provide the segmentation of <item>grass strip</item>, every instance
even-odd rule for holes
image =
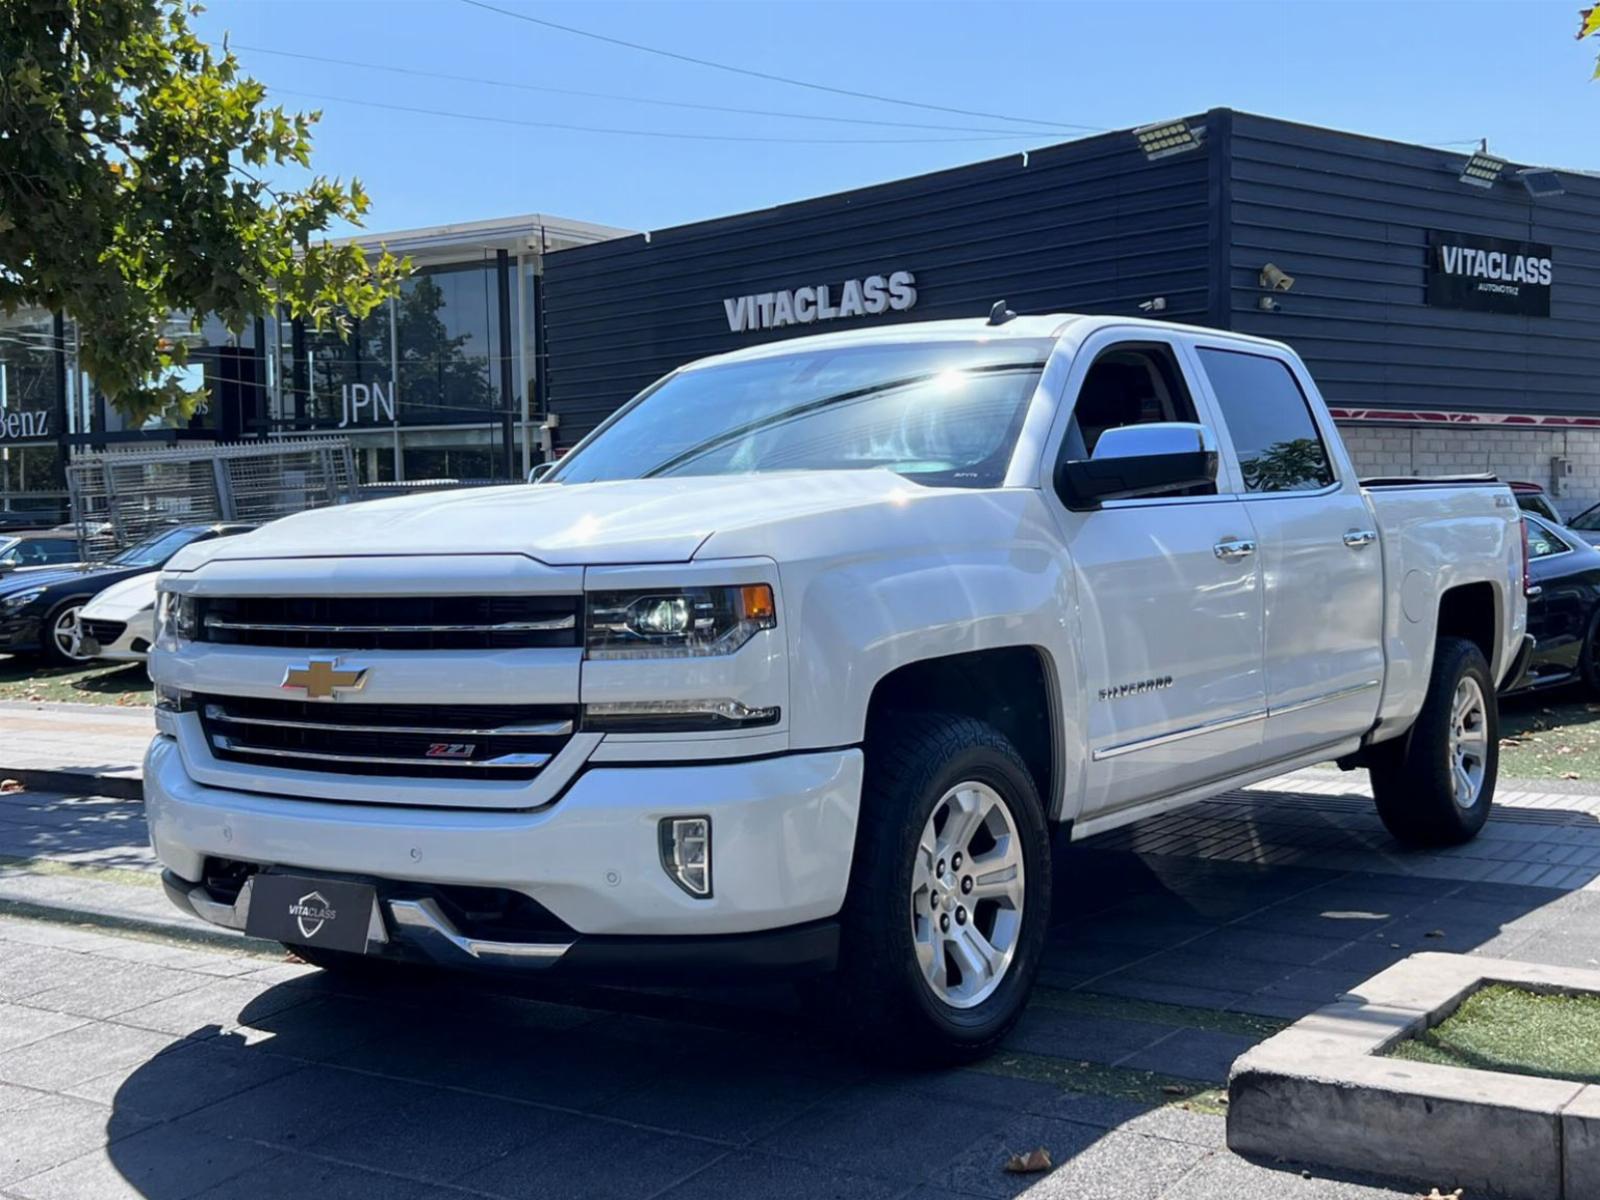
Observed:
[[[1418,1062],[1600,1084],[1600,994],[1537,993],[1505,984],[1492,984],[1473,993],[1443,1022],[1390,1048],[1389,1056]]]
[[[985,1074],[1051,1084],[1067,1090],[1133,1101],[1153,1107],[1174,1105],[1209,1115],[1225,1115],[1225,1090],[1206,1083],[1158,1073],[1022,1052],[1001,1052],[968,1068]]]
[[[30,857],[22,856],[0,855],[0,874],[13,873],[58,876],[88,875],[104,881],[144,887],[160,887],[160,875],[153,871],[37,856]]]
[[[1225,1011],[1093,993],[1070,991],[1041,986],[1036,988],[1031,1002],[1038,1006],[1082,1016],[1110,1018],[1153,1023],[1182,1028],[1263,1038],[1271,1036],[1289,1026],[1290,1021],[1248,1013]]]

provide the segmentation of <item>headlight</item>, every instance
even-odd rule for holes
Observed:
[[[647,657],[694,657],[733,654],[758,632],[776,627],[776,615],[773,588],[765,584],[599,592],[588,595],[586,626],[586,653],[592,659]]]
[[[19,611],[40,598],[44,594],[45,588],[37,588],[5,596],[0,599],[0,606],[6,613],[13,613]]]
[[[197,615],[197,603],[194,597],[163,590],[159,594],[156,606],[156,638],[158,642],[169,639],[180,641],[192,640],[196,636],[198,624]]]

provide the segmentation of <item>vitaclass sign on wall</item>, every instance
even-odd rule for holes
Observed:
[[[727,298],[723,302],[729,330],[736,333],[909,310],[918,302],[914,274],[909,271],[895,271],[886,275],[876,274],[860,279],[849,279],[838,285],[829,283]]]
[[[1427,303],[1432,306],[1545,317],[1550,316],[1550,296],[1553,277],[1552,248],[1548,245],[1442,231],[1428,231]]]

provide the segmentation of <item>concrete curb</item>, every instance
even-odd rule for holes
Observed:
[[[56,923],[91,927],[225,950],[258,953],[280,958],[285,949],[278,943],[199,925],[179,924],[111,914],[63,905],[0,897],[0,916],[11,916]]]
[[[1230,1072],[1227,1143],[1236,1152],[1390,1175],[1430,1185],[1525,1200],[1586,1200],[1600,1194],[1600,1086],[1379,1057],[1391,1045],[1446,1018],[1464,998],[1486,983],[1506,983],[1540,991],[1600,993],[1600,971],[1552,967],[1451,954],[1425,953],[1412,956],[1240,1056]]]
[[[77,795],[90,795],[129,800],[143,800],[143,783],[140,774],[102,773],[57,769],[35,768],[11,768],[0,766],[0,779],[16,779],[31,791],[62,792]]]

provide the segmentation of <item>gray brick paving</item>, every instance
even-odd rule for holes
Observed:
[[[790,993],[638,994],[414,976],[363,987],[238,947],[188,945],[0,915],[0,1195],[17,1198],[351,1196],[603,1197],[846,1196],[1246,1198],[1364,1200],[1415,1194],[1374,1181],[1302,1177],[1292,1166],[1244,1162],[1223,1149],[1220,1116],[1079,1091],[999,1069],[896,1075],[867,1067],[819,1034]],[[1600,958],[1600,797],[1567,789],[1518,789],[1472,848],[1407,855],[1385,837],[1357,777],[1309,772],[1092,840],[1069,851],[1043,981],[1052,988],[1116,998],[1085,1016],[1047,998],[1030,1010],[1005,1049],[1064,1071],[1150,1071],[1215,1086],[1252,1037],[1191,1026],[1164,1004],[1294,1019],[1416,950],[1446,949],[1583,966]],[[162,906],[137,805],[28,794],[0,800],[0,896],[154,913]],[[1042,1180],[1001,1174],[1004,1156],[1044,1144],[1059,1165]]]

